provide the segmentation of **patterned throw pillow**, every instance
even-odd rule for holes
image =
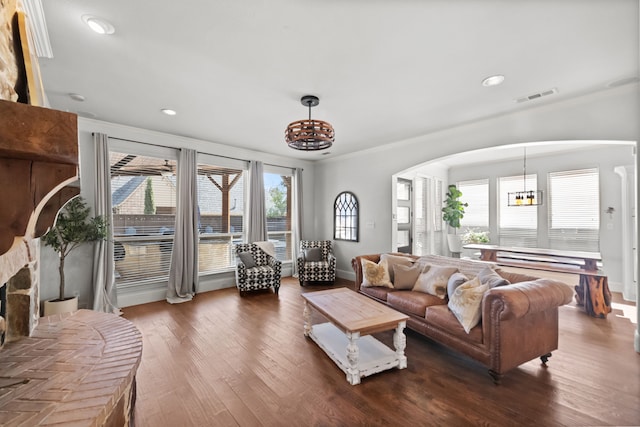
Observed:
[[[485,292],[490,289],[489,284],[482,284],[479,278],[475,277],[456,288],[453,294],[449,296],[448,306],[463,327],[467,335],[472,328],[478,324],[481,318],[481,306],[483,297]]]
[[[427,271],[420,274],[412,290],[427,293],[438,297],[442,299],[446,298],[448,281],[451,275],[458,271],[456,267],[451,267],[435,266],[436,265],[430,267]]]
[[[371,261],[365,259],[361,259],[361,262],[363,274],[363,280],[362,287],[382,286],[384,287],[393,288],[393,284],[391,283],[386,263],[384,260],[377,264]]]
[[[403,265],[394,265],[393,268],[394,272],[394,276],[393,287],[400,290],[411,290],[414,286],[416,281],[420,275],[422,271],[422,267],[416,264],[416,265],[407,266]]]

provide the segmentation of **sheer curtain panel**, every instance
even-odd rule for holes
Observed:
[[[297,264],[295,261],[298,257],[300,250],[299,246],[302,239],[303,221],[303,198],[302,175],[303,169],[299,168],[295,168],[293,176],[293,206],[292,229],[293,234],[292,245],[292,261],[293,274],[295,277],[298,273],[297,268]]]
[[[93,310],[121,314],[117,304],[117,298],[115,282],[115,273],[113,237],[105,240],[100,240],[95,243],[93,270],[94,297]],[[95,151],[95,216],[100,215],[106,217],[110,228],[113,223],[111,197],[110,162],[108,142],[108,135],[94,132],[93,136]]]
[[[167,299],[168,303],[178,303],[190,301],[197,290],[198,284],[198,234],[197,191],[197,154],[195,150],[187,149],[182,149],[179,156],[177,174],[177,182],[178,186],[174,241],[168,282]]]
[[[267,223],[265,206],[264,175],[263,163],[258,161],[250,161],[250,168],[249,203],[249,214],[247,236],[248,243],[268,240],[267,229]]]

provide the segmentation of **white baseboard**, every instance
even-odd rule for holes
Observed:
[[[336,275],[338,278],[355,281],[355,272],[352,270],[340,270],[336,269]]]
[[[118,304],[120,308],[166,300],[167,283],[158,282],[158,283],[149,284],[142,286],[127,288],[118,290]],[[199,293],[218,290],[236,286],[235,275],[235,271],[226,271],[205,276],[201,276],[199,280]],[[292,276],[292,268],[291,263],[283,263],[281,274],[282,277]]]

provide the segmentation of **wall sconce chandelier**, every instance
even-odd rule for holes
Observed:
[[[312,95],[306,95],[301,98],[302,105],[308,106],[309,112],[309,119],[294,121],[288,125],[285,131],[285,141],[291,148],[306,151],[314,151],[326,149],[332,146],[335,139],[335,133],[333,127],[329,123],[324,121],[311,119],[311,107],[319,105],[319,98]]]
[[[508,195],[508,206],[535,206],[542,205],[542,190],[526,190],[526,146],[524,149],[523,174],[523,191],[509,192]]]

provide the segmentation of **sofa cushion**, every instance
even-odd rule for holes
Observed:
[[[406,266],[397,264],[393,266],[394,276],[393,285],[395,289],[402,290],[411,290],[415,284],[422,271],[421,265],[417,265]]]
[[[489,284],[482,284],[477,276],[458,287],[453,294],[449,296],[448,306],[451,310],[462,326],[468,335],[471,329],[479,323],[481,316],[481,305],[484,294],[489,288]]]
[[[406,266],[408,267],[413,265],[413,260],[407,257],[399,255],[394,255],[386,253],[380,254],[380,262],[385,262],[388,270],[391,282],[394,283],[395,288],[394,266],[399,265]]]
[[[238,256],[246,268],[249,269],[253,268],[257,265],[253,256],[251,252],[239,252]]]
[[[382,286],[393,288],[388,271],[386,261],[381,261],[377,264],[371,261],[362,258],[363,283],[362,281],[361,287]]]
[[[415,315],[424,318],[427,306],[435,305],[445,305],[446,301],[432,295],[426,293],[410,291],[396,291],[387,293],[387,301],[388,305],[402,312]]]
[[[479,272],[477,276],[482,284],[488,284],[490,289],[499,286],[509,285],[511,283],[505,279],[492,269],[488,267],[485,267]]]
[[[449,279],[447,285],[447,295],[452,295],[457,287],[461,285],[469,280],[467,276],[462,273],[458,272],[452,274]]]
[[[304,250],[305,257],[305,261],[314,262],[319,262],[323,260],[322,257],[322,249],[318,247],[313,247],[315,248],[308,248]]]
[[[459,337],[465,341],[481,344],[483,343],[483,335],[482,324],[480,323],[471,329],[468,334],[450,309],[444,305],[427,307],[425,317],[427,322],[434,327],[455,336]]]
[[[361,287],[360,292],[372,297],[383,301],[387,301],[387,295],[390,293],[395,291],[395,289],[381,286],[373,286],[371,287]]]
[[[447,267],[432,265],[426,272],[420,274],[412,290],[414,291],[423,292],[436,296],[443,299],[447,296],[447,287],[448,281],[451,275],[458,271],[456,267]]]

